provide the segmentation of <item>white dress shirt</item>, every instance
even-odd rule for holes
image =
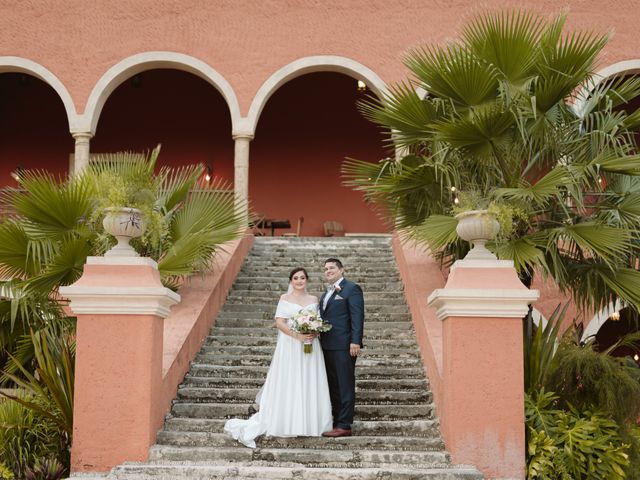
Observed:
[[[327,290],[325,296],[323,300],[323,310],[326,309],[329,299],[335,290],[338,285],[342,282],[343,278],[344,277],[340,277],[336,282],[327,287]]]

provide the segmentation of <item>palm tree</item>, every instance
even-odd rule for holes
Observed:
[[[215,254],[224,243],[240,237],[244,232],[245,220],[241,210],[235,207],[233,192],[224,182],[201,182],[204,166],[194,165],[177,168],[162,167],[155,173],[159,147],[149,154],[119,153],[99,157],[80,175],[66,179],[57,179],[46,171],[29,171],[20,176],[20,189],[6,189],[0,201],[6,211],[15,212],[0,222],[0,279],[0,293],[0,353],[14,351],[21,338],[64,316],[59,304],[58,287],[75,283],[81,274],[88,255],[103,255],[115,242],[103,231],[104,208],[118,201],[131,202],[128,206],[141,208],[149,217],[150,226],[142,239],[132,243],[140,254],[156,259],[163,284],[175,289],[186,276],[208,269]],[[17,357],[26,365],[32,358],[32,351],[23,345]]]
[[[590,88],[597,59],[609,36],[587,32],[564,33],[565,13],[548,20],[530,12],[518,10],[482,13],[465,26],[459,40],[443,46],[418,47],[410,52],[403,61],[413,75],[407,80],[391,87],[381,99],[370,98],[359,105],[363,114],[386,132],[388,146],[399,152],[396,159],[384,159],[376,164],[348,158],[342,166],[346,184],[360,191],[377,206],[393,226],[415,240],[428,245],[433,253],[450,261],[462,256],[467,248],[454,232],[457,222],[451,215],[458,190],[476,192],[489,203],[505,207],[511,214],[511,228],[497,239],[492,247],[500,258],[513,260],[522,277],[530,279],[535,271],[549,276],[581,306],[597,309],[618,298],[638,309],[640,305],[640,274],[638,268],[640,212],[640,162],[634,134],[640,125],[640,111],[628,113],[621,108],[640,93],[640,81],[635,78],[608,79]]]

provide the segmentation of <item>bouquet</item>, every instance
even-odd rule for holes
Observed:
[[[308,334],[328,332],[333,326],[327,322],[324,322],[317,312],[312,309],[301,309],[293,318],[292,329],[299,333]],[[310,354],[312,351],[312,342],[304,341],[303,348],[305,354]]]

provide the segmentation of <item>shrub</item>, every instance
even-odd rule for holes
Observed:
[[[59,440],[61,433],[56,425],[48,419],[35,411],[11,399],[0,399],[0,467],[4,466],[18,478],[25,478],[27,468],[36,464],[38,459],[60,455],[61,446]],[[5,479],[13,478],[0,468],[0,478]],[[31,402],[33,399],[21,393],[18,398]]]
[[[557,392],[561,406],[573,405],[580,410],[588,409],[594,407],[605,412],[621,424],[634,423],[640,416],[640,384],[635,377],[636,366],[629,366],[624,360],[597,352],[592,348],[592,344],[581,346],[564,339],[558,347],[553,363],[554,369],[550,372],[546,385],[547,389]]]
[[[580,411],[570,406],[568,410],[555,409],[559,397],[551,392],[547,392],[543,389],[534,396],[526,395],[525,410],[528,439],[527,444],[527,473],[529,479],[562,480],[595,479],[620,480],[627,478],[625,470],[629,465],[628,451],[630,446],[622,441],[617,423],[609,418],[605,412],[593,410]]]
[[[48,457],[50,458],[41,459],[37,460],[35,465],[33,468],[27,467],[25,474],[25,480],[57,480],[63,478],[65,472],[65,468],[59,461],[54,458]]]

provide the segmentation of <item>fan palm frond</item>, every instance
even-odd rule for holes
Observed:
[[[374,96],[357,103],[358,108],[365,117],[382,128],[383,134],[387,137],[386,146],[391,147],[406,148],[423,142],[425,136],[429,135],[428,126],[440,116],[433,104],[421,99],[409,83],[402,82],[396,85],[391,86],[381,100]]]
[[[495,67],[489,63],[483,61],[466,48],[459,45],[449,45],[439,49],[425,47],[412,49],[403,62],[410,69],[429,94],[441,98],[445,98],[459,108],[463,109],[481,105],[493,99],[498,89],[498,75]]]

